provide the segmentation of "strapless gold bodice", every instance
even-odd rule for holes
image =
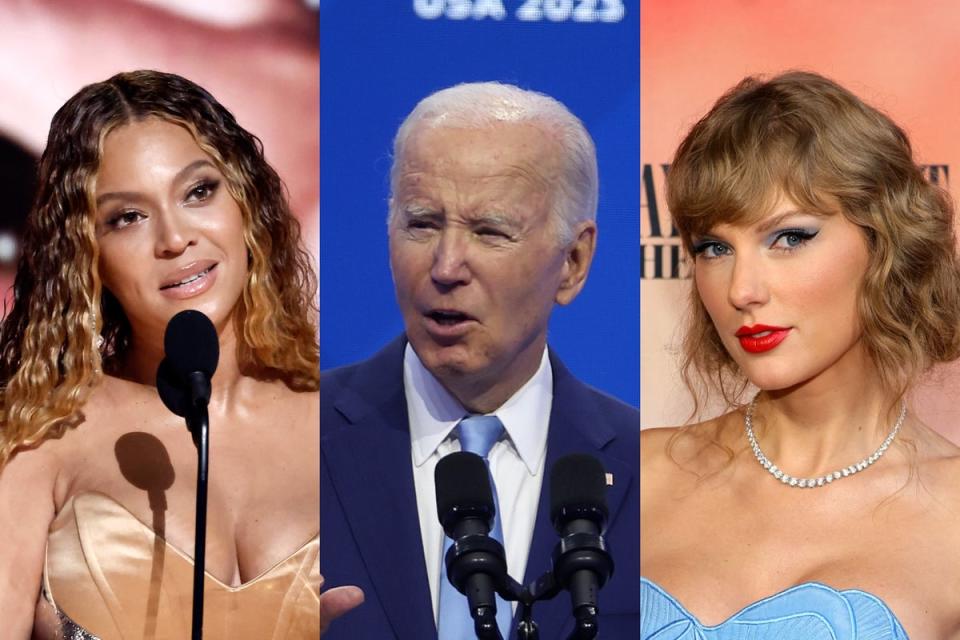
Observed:
[[[100,493],[84,493],[71,498],[54,520],[49,534],[44,580],[45,593],[59,613],[64,626],[68,619],[99,640],[181,640],[190,636],[192,599],[193,560],[164,541],[116,501]],[[319,537],[315,537],[287,558],[257,577],[235,588],[224,584],[209,574],[205,574],[203,637],[207,640],[318,638],[319,632]]]

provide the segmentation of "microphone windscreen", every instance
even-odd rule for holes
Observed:
[[[435,479],[437,510],[440,521],[443,525],[454,512],[466,510],[482,510],[492,514],[494,507],[493,496],[486,464],[480,456],[467,452],[455,452],[440,459],[435,468]]]
[[[176,314],[169,322],[166,329],[164,340],[165,358],[173,372],[178,376],[185,379],[192,373],[200,371],[212,378],[217,367],[219,356],[219,342],[215,327],[206,315],[197,310],[185,310]]]
[[[572,514],[582,513],[581,517],[587,517],[591,513],[601,516],[604,522],[609,515],[605,497],[606,491],[606,475],[603,465],[593,456],[586,454],[570,454],[557,460],[552,469],[550,486],[551,506],[550,517],[555,526],[563,513]]]
[[[182,417],[186,417],[190,409],[190,402],[189,393],[182,379],[172,369],[168,360],[163,358],[158,368],[156,379],[157,391],[164,405],[173,413]]]

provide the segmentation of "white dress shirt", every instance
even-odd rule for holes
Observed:
[[[517,582],[523,582],[536,516],[542,482],[553,389],[552,369],[545,348],[538,371],[494,413],[504,426],[505,434],[492,448],[488,457],[490,470],[497,489],[508,571]],[[444,537],[436,509],[434,470],[439,458],[461,449],[453,428],[469,413],[425,368],[411,346],[407,343],[404,359],[404,385],[411,436],[411,453],[421,535],[435,623],[438,615],[441,559]],[[533,569],[539,573],[547,567]]]

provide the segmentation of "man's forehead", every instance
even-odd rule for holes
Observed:
[[[425,168],[488,172],[508,169],[515,166],[532,165],[546,169],[555,164],[559,154],[558,146],[551,135],[540,125],[533,122],[505,122],[488,126],[471,128],[422,125],[411,132],[397,161],[404,171],[421,170]]]

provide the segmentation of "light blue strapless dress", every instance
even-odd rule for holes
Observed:
[[[720,624],[713,626],[703,625],[666,591],[651,581],[641,577],[641,640],[909,640],[893,612],[877,597],[859,590],[839,591],[819,583],[804,583],[749,605]]]

